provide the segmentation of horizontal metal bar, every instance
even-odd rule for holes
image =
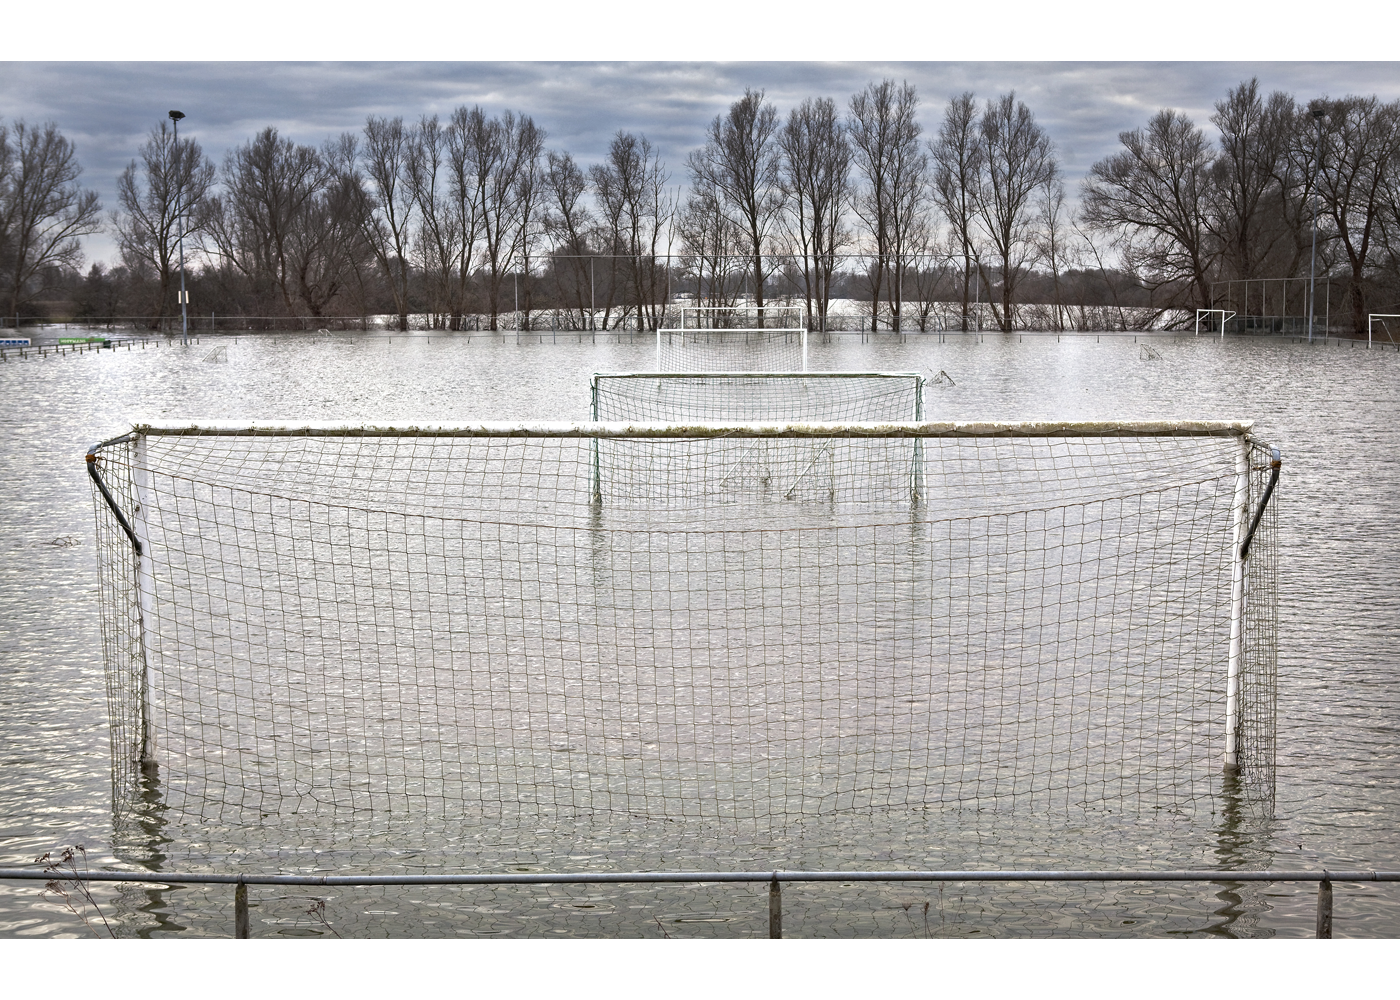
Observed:
[[[155,421],[135,424],[132,432],[153,436],[356,437],[481,437],[657,439],[742,438],[1027,437],[1247,436],[1253,425],[1251,421],[1161,420],[1155,421],[858,422],[758,423],[733,422],[690,424],[651,422],[572,422],[374,425],[241,423],[221,421],[198,424]]]
[[[852,871],[647,872],[456,874],[420,875],[295,875],[283,874],[122,872],[103,870],[85,872],[77,876],[83,881],[198,884],[298,885],[309,886],[576,884],[721,883],[804,882],[1009,882],[1032,881],[1065,882],[1322,882],[1400,882],[1400,871],[1202,871],[1198,870],[1156,871]],[[70,876],[26,868],[0,868],[0,880],[46,881]]]
[[[709,380],[751,378],[778,379],[820,379],[824,378],[843,379],[857,378],[876,379],[906,379],[923,377],[920,372],[858,371],[810,371],[806,372],[770,371],[730,371],[716,372],[710,371],[680,372],[668,371],[664,372],[597,372],[593,374],[593,379],[692,379],[701,378]]]
[[[740,334],[744,335],[781,333],[799,335],[808,333],[805,327],[660,327],[654,332],[664,335],[709,334]],[[553,332],[547,331],[529,330],[519,332]]]

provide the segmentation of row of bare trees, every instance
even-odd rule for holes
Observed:
[[[855,253],[868,261],[863,274],[872,330],[882,321],[895,330],[902,326],[909,291],[922,303],[933,284],[942,282],[955,263],[961,271],[960,320],[964,329],[970,323],[975,289],[997,289],[1000,298],[990,303],[996,323],[1006,330],[1014,323],[1017,289],[1024,277],[1050,256],[1063,261],[1063,192],[1052,144],[1028,107],[1010,92],[980,107],[970,92],[950,100],[936,137],[924,139],[917,91],[911,83],[882,79],[850,97],[843,112],[831,98],[809,99],[790,111],[785,124],[761,92],[749,91],[709,126],[706,143],[688,159],[693,185],[677,232],[681,249],[695,264],[704,298],[722,304],[735,298],[737,287],[746,287],[761,307],[764,284],[773,270],[795,263],[812,325],[825,329],[837,259]],[[741,260],[749,272],[747,286],[736,285],[724,262]]]
[[[1218,139],[1173,109],[1120,136],[1121,149],[1093,165],[1075,201],[1067,195],[1052,139],[1014,91],[981,101],[972,92],[952,96],[927,132],[914,86],[886,78],[846,98],[807,98],[783,115],[761,90],[749,90],[711,121],[676,179],[646,136],[619,130],[599,163],[582,166],[526,114],[462,106],[444,118],[369,117],[362,129],[308,147],[267,128],[213,164],[196,141],[157,126],[117,181],[117,207],[106,220],[122,255],[120,267],[88,275],[110,312],[118,302],[159,322],[172,312],[181,235],[201,308],[228,314],[324,317],[390,312],[405,329],[412,314],[426,314],[432,326],[457,330],[470,321],[496,329],[503,312],[527,327],[537,307],[569,326],[653,328],[678,290],[713,305],[768,304],[775,292],[800,299],[813,329],[826,329],[837,296],[867,302],[869,329],[926,326],[935,300],[956,305],[956,324],[966,328],[987,318],[1003,331],[1029,321],[1061,328],[1086,321],[1089,298],[1106,291],[1124,324],[1126,300],[1150,303],[1132,322],[1211,304],[1219,281],[1300,276],[1315,269],[1346,286],[1353,326],[1363,329],[1367,310],[1392,306],[1400,289],[1400,105],[1358,96],[1305,102],[1243,82],[1218,102],[1210,122]],[[20,123],[0,130],[0,285],[11,315],[53,274],[78,265],[81,242],[104,222],[95,194],[80,187],[75,150],[52,123],[36,128]]]
[[[1230,90],[1209,120],[1220,135],[1215,143],[1188,116],[1168,108],[1158,112],[1145,127],[1120,134],[1122,150],[1094,165],[1083,187],[1082,210],[1086,223],[1111,238],[1125,265],[1150,283],[1176,286],[1182,306],[1212,307],[1212,285],[1225,280],[1303,277],[1315,273],[1335,277],[1346,288],[1352,330],[1364,333],[1368,310],[1393,309],[1400,300],[1400,103],[1359,96],[1301,102],[1282,91],[1263,96],[1255,79]]]

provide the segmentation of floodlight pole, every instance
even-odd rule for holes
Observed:
[[[1310,268],[1308,342],[1312,343],[1315,311],[1315,276],[1318,208],[1317,201],[1318,193],[1317,189],[1320,176],[1320,151],[1322,136],[1322,120],[1327,114],[1325,105],[1318,104],[1312,109],[1312,114],[1318,125],[1317,139],[1315,143],[1312,242]]]
[[[176,199],[176,222],[178,229],[178,236],[180,267],[180,290],[179,295],[181,307],[182,329],[182,345],[188,345],[188,325],[187,306],[188,306],[185,275],[185,263],[183,251],[183,223],[181,198],[183,185],[177,182]],[[172,110],[167,113],[173,123],[174,133],[173,153],[176,158],[176,170],[178,179],[178,122],[186,116],[178,110]]]

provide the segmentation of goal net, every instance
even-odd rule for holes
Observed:
[[[730,307],[684,306],[676,311],[677,325],[657,327],[656,368],[657,372],[712,372],[805,371],[807,364],[807,332],[803,308],[799,306]]]
[[[923,377],[917,373],[845,372],[736,372],[728,373],[597,373],[591,379],[591,418],[599,421],[727,422],[732,421],[802,422],[819,421],[857,422],[921,420]]]
[[[1258,800],[1273,801],[1276,504],[1262,504],[1271,460],[1243,423],[966,424],[906,422],[786,425],[569,424],[408,427],[144,426],[91,450],[117,815],[137,807],[143,773],[159,772],[165,820],[214,825],[286,842],[308,827],[377,830],[376,822],[507,825],[527,839],[588,839],[579,824],[604,818],[665,833],[699,825],[756,838],[821,818],[911,810],[1010,810],[1067,815],[1215,808],[1227,759]],[[733,475],[736,456],[756,442],[770,453],[768,476]]]

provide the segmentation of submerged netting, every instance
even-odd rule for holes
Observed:
[[[566,425],[530,428],[234,430],[145,428],[97,451],[97,468],[143,549],[139,556],[105,501],[96,497],[117,812],[132,806],[143,767],[159,769],[166,817],[276,838],[324,825],[506,826],[540,842],[587,837],[579,822],[679,830],[699,826],[751,838],[862,814],[966,810],[1069,814],[1213,808],[1223,758],[1235,558],[1243,515],[1257,506],[1268,464],[1260,447],[1231,425],[1000,427],[909,424],[783,428]],[[1272,797],[1274,626],[1272,513],[1263,519],[1247,565],[1239,675],[1241,772],[1257,795]]]
[[[657,328],[656,369],[661,372],[764,372],[805,371],[807,364],[807,332],[805,327],[766,328]]]
[[[921,395],[923,380],[918,373],[817,372],[686,374],[660,373],[605,373],[592,376],[592,418],[603,421],[660,421],[683,422],[753,421],[794,422],[821,421],[857,422],[918,420],[922,417]]]

